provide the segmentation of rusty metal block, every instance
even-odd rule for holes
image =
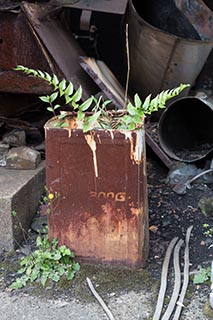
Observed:
[[[11,12],[0,12],[0,92],[25,93],[40,94],[46,92],[50,92],[51,88],[41,80],[31,77],[25,77],[18,72],[13,70],[19,63],[30,68],[42,69],[50,72],[50,68],[43,53],[35,40],[30,28],[24,15],[22,12],[13,13]]]
[[[126,266],[138,268],[145,266],[149,250],[149,238],[146,169],[145,144],[144,129],[137,132],[126,132],[98,130],[84,135],[81,129],[71,130],[51,127],[51,120],[45,125],[46,141],[46,180],[48,191],[54,195],[50,204],[51,212],[48,219],[50,238],[58,237],[60,243],[69,246],[81,260],[86,262]]]
[[[40,79],[26,76],[19,72],[12,70],[18,65],[23,65],[33,69],[45,70],[51,74],[55,73],[60,78],[65,78],[72,81],[75,84],[76,88],[81,84],[85,92],[83,98],[84,100],[91,94],[96,93],[97,88],[87,75],[82,69],[78,63],[78,57],[84,53],[71,35],[64,28],[60,22],[57,15],[47,19],[41,19],[42,14],[48,14],[51,10],[48,4],[38,5],[25,2],[21,3],[20,10],[15,13],[8,11],[0,12],[0,92],[42,94],[51,92],[53,88]]]
[[[31,3],[23,2],[21,7],[26,16],[39,44],[41,50],[46,50],[54,63],[56,69],[56,73],[62,78],[72,81],[76,90],[80,84],[83,89],[83,100],[87,99],[92,94],[97,93],[97,88],[88,76],[82,69],[78,62],[79,56],[85,53],[84,52],[77,43],[72,35],[64,28],[57,15],[52,17],[47,15],[51,13],[52,7],[47,4],[39,5]]]

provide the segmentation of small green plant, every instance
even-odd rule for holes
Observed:
[[[210,279],[211,275],[211,267],[204,268],[200,266],[199,267],[198,273],[195,274],[193,279],[193,283],[196,284],[202,284]]]
[[[12,210],[11,215],[12,213],[12,217],[16,217],[17,216],[17,212],[14,210]]]
[[[32,282],[39,279],[44,287],[48,278],[56,282],[58,282],[62,276],[66,276],[67,280],[72,280],[76,272],[80,269],[80,265],[74,261],[74,253],[68,248],[64,245],[58,247],[58,240],[54,238],[52,242],[48,239],[48,235],[45,235],[44,238],[38,235],[36,242],[38,249],[33,252],[21,260],[20,263],[21,269],[17,272],[23,276],[17,278],[10,286],[11,289],[17,289],[21,288],[27,284],[27,282]]]
[[[51,95],[41,96],[40,98],[43,102],[48,103],[47,110],[53,113],[56,119],[54,126],[65,127],[70,125],[65,120],[67,115],[67,111],[61,111],[58,115],[58,110],[61,106],[58,102],[59,98],[64,97],[64,104],[69,104],[73,108],[77,115],[77,123],[78,127],[83,129],[84,133],[96,128],[108,129],[129,130],[134,130],[141,127],[145,116],[157,111],[161,108],[165,108],[167,100],[168,100],[180,94],[190,84],[181,84],[177,87],[170,90],[165,90],[158,94],[155,98],[151,99],[151,94],[142,102],[138,94],[135,94],[133,101],[134,102],[128,101],[126,108],[123,110],[116,110],[111,111],[107,110],[107,105],[112,102],[109,100],[104,101],[102,97],[96,99],[93,95],[81,104],[82,94],[82,89],[81,85],[75,92],[73,83],[64,79],[61,82],[55,74],[52,76],[47,72],[38,70],[30,69],[19,64],[14,70],[25,72],[24,73],[47,81],[49,85],[53,86],[53,92]],[[92,115],[87,115],[89,110]]]
[[[44,193],[40,202],[42,204],[46,205],[47,207],[46,213],[48,214],[53,213],[56,208],[59,204],[61,199],[63,198],[60,193],[56,191],[48,190],[46,186],[44,188]]]
[[[207,223],[205,223],[202,225],[205,231],[202,233],[207,237],[212,238],[213,230],[212,226],[211,228],[210,225]]]

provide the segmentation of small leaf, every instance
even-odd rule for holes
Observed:
[[[56,252],[53,257],[53,260],[60,260],[61,256],[60,252]]]
[[[60,82],[59,87],[60,96],[62,96],[64,93],[64,91],[66,87],[66,80],[64,79]]]
[[[50,101],[50,97],[48,96],[40,96],[39,99],[43,101],[44,102],[45,102],[49,103]]]
[[[54,106],[54,110],[55,110],[61,107],[58,103],[57,105]]]
[[[72,270],[70,270],[67,274],[67,280],[69,280],[69,281],[73,279],[75,272]]]
[[[60,127],[60,123],[57,121],[56,120],[53,124],[54,127]],[[50,214],[50,209],[49,212]]]
[[[67,112],[63,111],[61,111],[60,116],[59,114],[57,118],[61,120],[62,119],[63,119],[67,116]]]
[[[82,88],[80,85],[78,89],[72,97],[72,101],[76,102],[80,101],[80,100],[82,96]]]
[[[45,72],[45,77],[48,82],[51,82],[52,80],[52,78],[49,73]]]
[[[137,109],[141,107],[142,103],[142,102],[138,94],[135,94],[134,98],[134,102]]]
[[[51,94],[50,97],[49,101],[52,103],[54,101],[55,101],[58,96],[58,92],[55,92]]]
[[[122,121],[126,124],[128,124],[132,122],[132,117],[128,115],[124,115],[122,118]]]
[[[32,272],[30,277],[30,281],[32,282],[39,278],[40,277],[40,273],[38,269],[36,268],[34,268]]]
[[[128,103],[127,108],[128,113],[133,116],[137,114],[137,109],[130,103]]]
[[[25,272],[26,268],[22,268],[18,270],[18,274],[21,274]]]
[[[44,272],[43,273],[41,277],[41,283],[44,287],[45,285],[48,277],[48,273]]]
[[[51,107],[47,107],[47,110],[51,112],[54,112],[54,109]]]
[[[38,246],[38,247],[42,245],[42,240],[41,236],[38,236],[36,240],[36,246]]]
[[[86,121],[83,125],[83,132],[86,132],[94,128],[95,123],[96,123],[98,118],[100,117],[101,113],[101,111],[99,111],[95,113],[91,116],[87,117]]]
[[[65,92],[65,94],[69,96],[72,95],[73,91],[73,86],[72,82],[69,82],[69,84],[66,89]]]
[[[129,128],[127,129],[131,131],[134,130],[136,127],[135,122],[134,124],[133,122],[129,124],[127,128]]]
[[[143,110],[146,110],[144,111],[148,110],[150,104],[151,94],[147,96],[142,106]]]
[[[16,217],[17,216],[17,212],[14,210],[13,209],[11,213],[13,217]]]
[[[19,71],[24,71],[25,69],[25,67],[21,65],[18,65],[13,69]]]
[[[61,128],[65,128],[69,126],[70,125],[66,122],[63,122],[60,126]]]
[[[54,73],[52,80],[52,84],[53,84],[56,89],[57,87],[57,86],[59,82],[59,81],[56,75]]]
[[[66,104],[70,103],[72,101],[72,97],[66,95],[65,98]]]
[[[74,109],[78,109],[79,105],[74,101],[72,101],[72,105]]]
[[[43,79],[45,79],[45,75],[42,71],[38,70],[37,69],[38,76]],[[30,68],[29,71],[31,72]]]
[[[90,130],[91,130],[90,124],[88,123],[84,123],[83,126],[83,132],[85,133],[89,131]]]
[[[201,284],[208,280],[210,277],[211,272],[210,268],[205,269],[205,268],[200,267],[198,273],[194,275],[193,282],[195,284]]]
[[[112,101],[111,100],[107,100],[103,102],[102,106],[105,108],[107,105],[112,103]]]
[[[23,282],[21,278],[17,278],[19,279],[16,279],[16,281],[12,283],[9,287],[9,288],[17,290],[15,289],[19,289],[23,287],[24,285],[24,280]]]
[[[91,97],[89,98],[79,106],[79,109],[82,111],[86,111],[91,105],[93,101],[93,97]]]
[[[78,111],[77,115],[77,119],[78,121],[82,121],[84,119],[85,115],[82,111]]]

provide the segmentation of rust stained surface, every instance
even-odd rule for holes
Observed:
[[[196,30],[201,38],[201,39],[208,40],[213,40],[213,13],[202,0],[175,0],[175,3],[178,9],[182,11],[184,15],[185,15],[192,25]]]
[[[136,133],[126,134],[121,132],[97,130],[92,135],[90,139],[85,139],[85,135],[78,129],[71,130],[50,128],[47,122],[45,127],[46,139],[46,175],[48,191],[60,193],[60,197],[51,201],[52,212],[49,216],[49,234],[51,238],[57,237],[61,244],[65,244],[74,250],[75,254],[84,261],[92,263],[97,263],[121,265],[133,267],[141,267],[145,265],[149,249],[149,236],[147,199],[146,166],[144,139],[144,130],[139,140]],[[140,139],[140,148],[138,144]]]
[[[83,100],[87,99],[91,94],[97,93],[97,88],[88,76],[82,69],[79,64],[78,60],[80,55],[84,54],[83,50],[80,47],[71,34],[67,32],[58,18],[53,16],[53,17],[48,16],[49,11],[51,13],[52,8],[45,4],[41,5],[37,5],[32,3],[22,2],[22,9],[26,15],[29,21],[32,28],[36,33],[39,38],[42,42],[54,61],[62,77],[63,77],[67,80],[71,80],[73,83],[76,89],[81,85],[83,90]],[[45,20],[41,18],[45,16]]]
[[[46,71],[50,71],[49,66],[43,54],[38,46],[30,29],[23,13],[0,12],[0,92],[27,93],[34,93],[38,94],[50,91],[50,87],[40,80],[32,77],[27,77],[13,70],[18,64],[20,64],[32,68],[45,69]]]
[[[213,38],[206,40],[200,38],[198,33],[181,11],[177,9],[173,1],[161,1],[150,1],[146,8],[139,0],[129,0],[129,3],[126,16],[126,21],[129,25],[130,66],[130,92],[137,92],[143,100],[152,92],[153,96],[157,94],[161,91],[176,87],[184,80],[184,83],[189,83],[192,87],[205,64],[213,47]],[[181,93],[182,98],[189,93],[190,87]],[[209,33],[213,32],[211,27]]]

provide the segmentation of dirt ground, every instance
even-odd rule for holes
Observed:
[[[177,236],[184,239],[187,228],[193,224],[193,228],[190,240],[190,255],[191,269],[196,269],[198,265],[208,265],[211,261],[213,252],[211,246],[213,239],[211,233],[205,232],[213,227],[213,218],[202,213],[198,202],[203,198],[213,196],[212,183],[207,184],[201,181],[192,184],[190,189],[187,189],[186,194],[180,195],[173,191],[171,186],[167,182],[167,178],[169,173],[168,169],[162,166],[157,159],[153,159],[153,157],[149,157],[147,162],[148,172],[149,209],[149,220],[151,231],[153,226],[157,226],[157,231],[154,227],[154,232],[150,231],[150,252],[149,261],[157,260],[161,260],[165,253],[165,249],[168,245],[168,243],[173,237]],[[209,225],[207,229],[205,223]]]

